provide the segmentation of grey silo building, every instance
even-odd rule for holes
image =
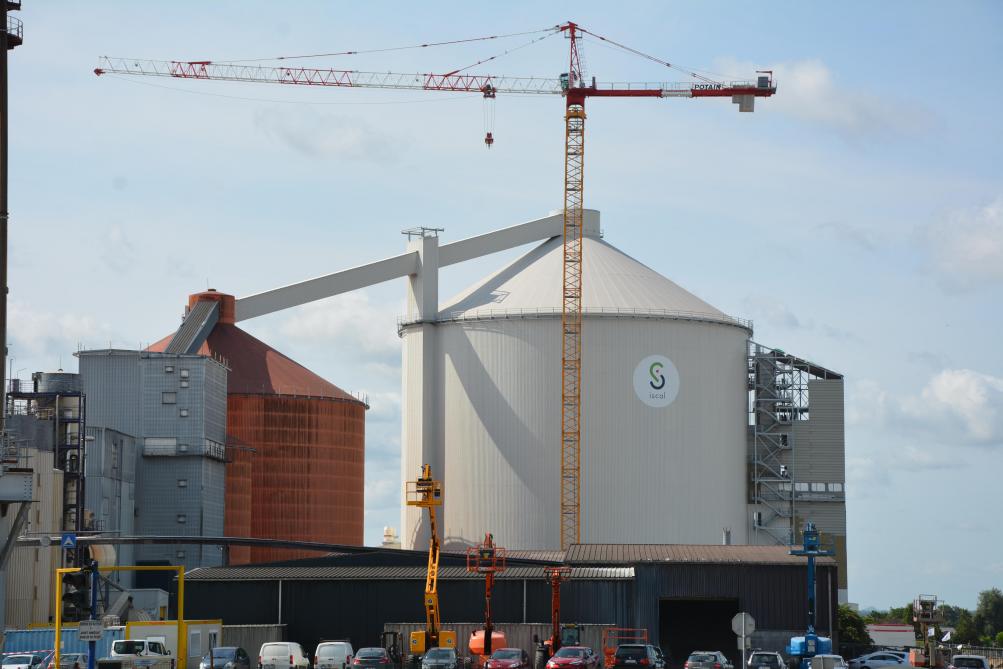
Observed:
[[[224,535],[224,506],[227,367],[220,361],[206,356],[109,349],[78,352],[83,389],[88,399],[88,430],[95,438],[93,452],[101,451],[101,473],[110,473],[117,468],[124,475],[100,477],[101,500],[89,498],[88,506],[95,511],[95,522],[125,534],[190,536]],[[222,554],[218,548],[193,545],[164,546],[144,545],[135,547],[135,562],[179,564],[191,568],[221,564]],[[134,466],[134,483],[123,476]],[[130,524],[127,518],[130,508],[135,520]],[[96,488],[89,480],[88,490]]]

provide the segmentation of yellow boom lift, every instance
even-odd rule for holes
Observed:
[[[426,614],[426,627],[424,631],[412,632],[409,639],[409,647],[411,654],[418,655],[425,653],[427,649],[434,647],[456,648],[457,636],[455,631],[440,630],[440,615],[438,603],[437,583],[440,546],[437,532],[435,507],[442,505],[442,492],[441,483],[432,479],[431,466],[425,463],[418,481],[409,481],[406,490],[406,505],[428,509],[430,529],[429,551],[424,598],[424,606]]]

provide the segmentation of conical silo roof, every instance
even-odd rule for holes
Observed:
[[[601,239],[586,236],[583,240],[584,271],[582,305],[584,315],[630,314],[722,322],[748,327],[747,323],[731,317],[657,272]],[[543,243],[495,273],[477,282],[441,305],[439,319],[443,321],[558,313],[562,310],[563,247],[561,238],[555,237]]]

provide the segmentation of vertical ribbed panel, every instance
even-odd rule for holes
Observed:
[[[584,375],[582,457],[582,542],[719,544],[723,527],[731,528],[733,543],[746,543],[746,330],[729,325],[682,320],[623,316],[599,318],[586,315],[583,340]],[[444,537],[447,548],[478,541],[490,530],[499,544],[511,549],[559,548],[560,432],[560,320],[556,318],[515,318],[439,324],[438,328],[445,459],[444,486]],[[665,408],[653,408],[641,402],[634,390],[633,374],[640,361],[654,353],[668,357],[679,370],[680,384],[677,399]],[[405,398],[417,382],[405,359]],[[404,332],[405,356],[412,351],[413,331]],[[406,540],[416,521],[408,516],[402,537]],[[414,459],[405,444],[405,460]],[[405,436],[409,419],[405,413]]]
[[[262,538],[291,539],[361,545],[363,541],[364,503],[364,405],[356,402],[277,395],[229,395],[228,433],[251,449],[251,536]],[[315,556],[315,552],[262,548],[251,548],[250,562],[261,562]],[[229,498],[226,505],[231,508],[240,500]],[[227,489],[235,495],[239,494],[239,487]]]

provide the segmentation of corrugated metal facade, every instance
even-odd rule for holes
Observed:
[[[223,535],[226,426],[226,367],[214,358],[198,355],[173,355],[143,351],[109,350],[78,352],[84,392],[88,399],[88,425],[95,442],[90,442],[99,476],[93,485],[88,480],[88,508],[94,512],[97,527],[119,526],[142,535]],[[125,549],[119,563],[157,561],[190,567],[221,564],[222,554],[217,547],[143,545]]]
[[[281,611],[279,604],[279,581],[253,581],[237,582],[193,581],[186,585],[186,608],[190,616],[214,615],[231,624],[281,623],[287,625],[289,639],[298,641],[306,648],[314,646],[319,640],[349,638],[356,648],[366,645],[379,645],[379,635],[387,621],[416,622],[425,620],[422,599],[424,579],[420,577],[409,580],[294,580],[281,582]],[[633,585],[630,580],[598,581],[569,581],[562,588],[562,608],[568,612],[569,620],[582,623],[630,625],[629,606]],[[550,620],[550,586],[539,577],[534,579],[501,579],[496,582],[492,599],[492,613],[497,622],[545,622]],[[440,602],[444,628],[455,622],[483,620],[484,584],[482,579],[440,580]]]
[[[781,547],[693,546],[680,553],[670,546],[648,554],[652,561],[574,567],[573,577],[562,586],[562,619],[568,622],[647,628],[654,643],[673,644],[676,654],[692,651],[678,635],[685,625],[702,624],[707,604],[717,608],[716,639],[729,643],[724,652],[735,650],[729,622],[734,613],[746,610],[757,619],[757,646],[779,651],[793,633],[802,633],[807,625],[806,562],[786,555]],[[376,643],[385,623],[421,623],[424,619],[422,600],[424,568],[415,554],[387,552],[322,558],[284,565],[200,570],[189,575],[186,588],[190,616],[220,616],[230,624],[281,623],[288,625],[288,638],[309,645],[322,638],[350,638],[356,646]],[[497,623],[544,623],[550,620],[550,587],[543,578],[543,565],[513,565],[496,580],[491,609]],[[444,625],[483,620],[484,579],[466,572],[455,555],[445,554],[446,565],[440,569],[439,592]],[[818,630],[827,632],[836,624],[837,568],[834,560],[821,560],[818,569]],[[610,545],[599,550],[617,559],[632,560],[642,552],[638,546],[619,551]],[[723,552],[727,562],[711,561]],[[400,560],[400,566],[376,566]],[[585,559],[596,551],[580,551]],[[687,555],[699,561],[686,562]]]
[[[3,623],[5,627],[22,628],[32,624],[47,623],[52,615],[54,571],[59,565],[59,547],[54,546],[47,548],[13,547],[6,570],[5,615]],[[34,493],[36,503],[32,504],[26,525],[22,530],[23,534],[47,532],[58,535],[62,527],[62,472],[53,468],[55,454],[45,451],[32,451],[31,465],[35,470]],[[9,531],[10,523],[17,513],[19,505],[11,505],[1,530],[5,539]]]
[[[582,473],[582,542],[714,543],[720,540],[722,528],[730,527],[734,543],[746,542],[745,484],[746,330],[734,326],[681,320],[585,317]],[[560,387],[559,318],[509,319],[438,324],[438,376],[441,387],[441,456],[424,454],[425,459],[446,463],[433,473],[444,482],[444,540],[447,548],[477,542],[490,530],[499,544],[514,549],[559,548]],[[634,390],[633,374],[640,361],[653,353],[669,357],[678,369],[680,380],[678,399],[665,408],[653,408],[641,403]],[[409,431],[413,398],[422,397],[420,360],[406,360],[403,371],[405,390],[404,477],[414,478],[423,457]],[[422,546],[427,539],[426,521],[411,509],[404,509],[403,546]],[[405,352],[411,351],[414,333],[405,330]]]
[[[295,539],[361,546],[363,538],[365,405],[360,402],[326,398],[293,397],[281,395],[229,395],[228,434],[250,450],[252,496],[249,537]],[[231,562],[238,565],[242,561],[263,562],[312,556],[315,552],[253,547],[247,552],[231,554]],[[236,528],[247,521],[245,514],[235,508],[245,496],[246,482],[238,479],[228,489],[233,496],[227,500],[227,508],[236,511],[230,526]]]

